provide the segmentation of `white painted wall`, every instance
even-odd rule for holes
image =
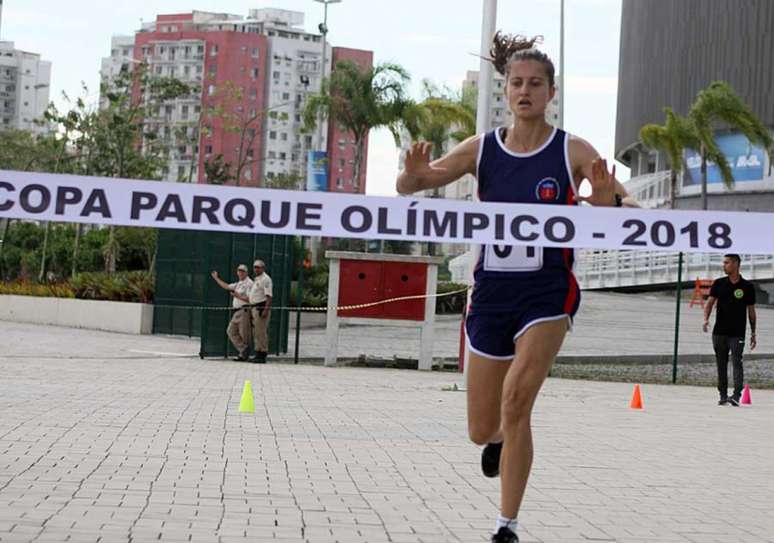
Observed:
[[[136,303],[25,296],[0,295],[0,321],[4,320],[8,321],[61,326],[135,334],[148,334],[152,333],[153,313],[153,305]]]

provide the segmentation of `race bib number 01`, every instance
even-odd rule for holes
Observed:
[[[503,272],[519,272],[536,271],[542,269],[543,265],[543,248],[531,246],[519,246],[485,245],[484,269],[488,271]]]

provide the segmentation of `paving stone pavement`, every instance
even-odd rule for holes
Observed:
[[[0,541],[190,541],[385,542],[486,541],[497,511],[498,485],[479,474],[479,449],[466,440],[465,393],[442,391],[444,385],[463,383],[459,374],[281,364],[255,365],[174,355],[190,351],[191,341],[159,337],[142,337],[1,322],[0,327]],[[632,385],[548,379],[534,416],[536,458],[520,521],[523,542],[774,542],[774,431],[774,391],[754,391],[752,407],[717,407],[710,388],[644,386],[645,411],[627,409]],[[254,415],[237,412],[244,380],[251,379],[257,405]]]

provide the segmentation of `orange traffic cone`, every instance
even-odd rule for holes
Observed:
[[[630,408],[635,409],[643,409],[643,405],[641,393],[639,384],[636,384],[634,388],[633,395],[630,404]]]

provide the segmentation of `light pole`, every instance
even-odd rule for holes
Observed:
[[[306,251],[306,245],[304,237],[300,235],[300,264],[298,268],[298,278],[296,292],[296,305],[298,309],[296,315],[295,347],[294,350],[294,363],[298,365],[299,359],[301,312],[303,293],[303,276],[305,271]],[[322,36],[321,72],[320,83],[320,91],[325,78],[326,60],[327,45],[326,40],[328,30],[327,23],[328,5],[331,4],[339,3],[343,0],[313,0],[324,5],[324,21],[318,27]],[[323,144],[322,131],[322,123],[320,118],[318,118],[317,129],[317,149],[320,151],[325,151],[327,147]],[[312,250],[316,243],[312,237],[311,242]],[[307,156],[307,176],[309,167],[309,156]],[[308,90],[308,79],[304,84]],[[304,190],[307,186],[304,182]]]
[[[564,99],[565,95],[564,89],[565,85],[565,50],[564,46],[565,42],[565,0],[561,0],[560,9],[560,51],[559,88],[559,116],[558,123],[560,129],[564,129],[564,115],[565,103]]]
[[[478,81],[477,111],[476,118],[476,133],[483,136],[489,129],[490,125],[491,106],[494,71],[492,63],[488,60],[493,37],[496,30],[498,5],[496,0],[482,0],[482,17],[480,43],[480,57]],[[461,362],[466,379],[467,377],[469,354],[468,349],[463,347],[465,312],[461,324],[461,350],[462,358]],[[470,243],[467,247],[468,262],[473,266],[473,259],[476,253],[475,245]],[[468,290],[466,307],[470,305],[472,290]],[[477,193],[472,194],[473,201],[478,201]]]
[[[342,2],[342,0],[313,0],[324,5],[324,20],[318,27],[322,37],[321,73],[321,78],[320,82],[322,90],[322,85],[325,78],[325,74],[327,61],[327,38],[328,28],[327,24],[328,8],[329,4],[334,4]],[[318,150],[323,151],[327,150],[323,144],[322,129],[322,123],[318,122]]]

